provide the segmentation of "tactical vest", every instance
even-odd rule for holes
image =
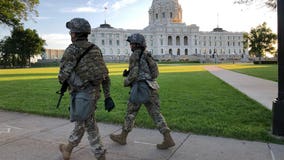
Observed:
[[[100,49],[96,46],[94,46],[81,60],[78,64],[78,65],[75,69],[75,71],[85,85],[85,83],[90,83],[94,85],[99,85],[108,75],[108,70],[104,61]],[[80,48],[80,54],[82,54],[86,48]]]

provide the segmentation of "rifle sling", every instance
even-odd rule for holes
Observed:
[[[80,56],[77,61],[75,66],[73,67],[76,68],[83,57],[96,45],[93,44],[87,48]]]

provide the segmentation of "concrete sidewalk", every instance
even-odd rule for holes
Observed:
[[[99,127],[103,142],[107,150],[107,159],[110,160],[283,160],[284,154],[284,146],[282,145],[246,141],[224,138],[203,136],[173,132],[172,136],[176,142],[176,146],[167,150],[157,150],[155,144],[162,142],[162,137],[158,131],[154,130],[135,128],[130,134],[128,138],[128,144],[124,146],[120,146],[109,139],[109,134],[117,132],[120,132],[120,127],[115,125],[99,123]],[[58,160],[62,159],[57,146],[61,143],[65,143],[67,137],[73,128],[74,124],[64,119],[46,117],[22,113],[0,111],[0,160]],[[84,136],[81,144],[74,149],[71,160],[86,160],[95,159],[92,154],[86,136]]]
[[[205,66],[205,70],[206,69],[211,73],[222,80],[246,95],[251,98],[263,105],[269,109],[272,110],[272,101],[279,96],[277,94],[278,92],[278,83],[276,82],[263,79],[238,73],[233,71],[225,70],[217,66]]]
[[[172,136],[176,143],[176,146],[167,150],[160,150],[156,149],[156,144],[162,142],[162,137],[158,130],[154,130],[138,128],[134,128],[127,140],[128,144],[123,147],[111,141],[109,137],[110,133],[116,133],[121,132],[121,127],[116,125],[98,123],[103,142],[107,150],[107,160],[284,160],[284,145],[239,140],[226,138],[195,135],[190,133],[184,133],[172,132]],[[66,143],[67,138],[74,126],[67,119],[53,118],[34,115],[23,113],[9,112],[0,110],[0,160],[61,160],[62,158],[58,148],[59,143]],[[265,81],[215,67],[216,66],[206,66],[210,72],[252,98],[261,103],[271,107],[272,100],[276,97],[275,85],[270,86],[270,81]],[[95,159],[92,154],[87,140],[87,136],[84,136],[81,144],[75,148],[72,154],[71,160],[86,160]],[[272,97],[266,98],[269,94]],[[258,90],[262,85],[262,89]]]

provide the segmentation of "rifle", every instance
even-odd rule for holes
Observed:
[[[60,94],[60,95],[56,108],[58,109],[60,105],[61,100],[64,95],[64,94],[67,90],[68,86],[68,82],[66,81],[64,81],[61,87],[62,88],[55,93],[59,94]]]

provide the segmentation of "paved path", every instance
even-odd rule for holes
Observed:
[[[186,133],[173,132],[172,134],[177,146],[167,150],[157,150],[155,144],[162,142],[162,137],[158,131],[149,129],[135,128],[129,135],[127,145],[121,146],[111,141],[108,136],[112,133],[117,133],[121,132],[120,126],[109,124],[99,123],[99,127],[103,142],[107,150],[107,160],[284,160],[284,145],[239,140],[227,138],[203,136]],[[66,142],[67,137],[73,128],[74,124],[65,119],[53,118],[34,115],[23,113],[9,112],[0,110],[0,160],[62,160],[61,155],[58,149],[58,144]],[[272,99],[276,98],[275,84],[270,85],[270,81],[265,81],[246,76],[211,66],[205,67],[213,74],[246,94],[267,107],[271,107]],[[84,136],[81,144],[74,149],[71,160],[87,160],[94,159],[88,144],[87,137]],[[259,86],[263,87],[259,91]],[[272,95],[268,99],[267,95]]]
[[[222,69],[222,68],[215,66],[206,66],[205,69],[206,69],[214,75],[232,86],[248,96],[249,97],[255,100],[263,105],[269,109],[272,110],[272,101],[279,96],[277,94],[278,92],[278,83],[276,82],[271,81],[258,78],[251,76],[246,75],[231,71]]]
[[[109,124],[99,123],[99,127],[104,145],[107,149],[107,159],[110,160],[283,160],[284,154],[284,146],[275,144],[255,142],[246,141],[224,138],[195,135],[190,133],[183,133],[173,132],[172,136],[176,143],[176,146],[167,150],[157,150],[155,144],[162,142],[162,137],[157,130],[153,130],[136,128],[131,132],[128,138],[128,144],[123,146],[113,143],[109,138],[109,134],[116,133],[121,131],[119,126]],[[72,129],[74,124],[64,119],[46,117],[22,113],[9,112],[0,110],[0,160],[61,160],[61,155],[58,149],[58,144],[66,142],[66,139]],[[87,137],[84,136],[81,144],[74,149],[71,160],[89,160],[94,159],[88,144]]]

